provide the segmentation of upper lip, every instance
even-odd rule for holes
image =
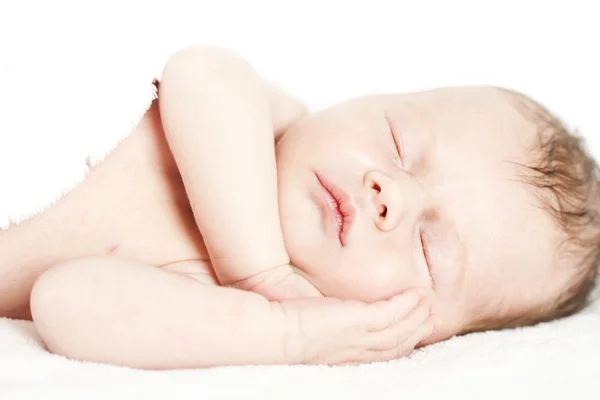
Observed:
[[[330,194],[337,204],[337,211],[341,217],[342,222],[339,234],[339,240],[344,247],[347,243],[349,233],[356,216],[356,210],[353,204],[352,204],[350,196],[342,189],[334,183],[318,173],[315,173],[318,180],[322,187]]]

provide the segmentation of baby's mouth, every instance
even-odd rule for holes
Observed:
[[[346,246],[348,242],[348,235],[356,215],[356,210],[352,204],[349,195],[341,188],[321,174],[315,172],[316,177],[325,193],[325,199],[329,209],[334,217],[333,221],[335,222],[339,240],[342,247]]]

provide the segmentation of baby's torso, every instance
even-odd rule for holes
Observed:
[[[78,257],[110,255],[135,260],[155,266],[188,271],[195,274],[206,274],[206,282],[214,282],[207,251],[195,222],[181,179],[164,137],[156,101],[128,138],[123,141],[103,162],[93,167],[84,181],[41,214],[7,230],[0,237],[0,292],[12,292],[6,282],[22,279],[28,281],[52,265]],[[2,299],[0,294],[0,307],[8,299]]]

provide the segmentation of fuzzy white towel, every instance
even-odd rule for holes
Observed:
[[[555,399],[574,398],[597,399],[600,389],[600,316],[590,312],[559,321],[523,329],[475,334],[456,338],[422,349],[409,358],[389,362],[351,367],[300,366],[246,367],[228,367],[203,370],[146,371],[73,361],[46,353],[31,322],[0,319],[0,399],[131,399],[135,398],[204,399],[256,398],[261,399],[297,399],[326,398],[421,399],[440,398],[493,399]]]
[[[595,12],[547,3],[502,2],[502,8],[491,11],[480,2],[409,2],[371,0],[367,9],[346,4],[304,1],[295,8],[284,8],[288,2],[177,1],[97,3],[57,0],[50,2],[5,2],[0,5],[0,155],[0,226],[33,215],[83,178],[85,161],[89,154],[93,162],[102,158],[131,128],[151,101],[151,80],[159,74],[167,55],[178,48],[193,43],[223,44],[249,57],[261,74],[306,99],[313,110],[350,96],[372,92],[415,90],[430,86],[472,83],[496,84],[520,89],[545,101],[590,134],[598,130],[596,93],[600,90],[597,74],[600,66],[594,54]],[[149,372],[68,360],[45,352],[31,322],[0,319],[0,399],[32,399],[233,398],[289,399],[334,398],[414,399],[443,398],[529,399],[600,398],[600,313],[591,309],[571,318],[524,329],[475,334],[453,339],[418,351],[409,359],[355,367],[234,367],[199,370]],[[600,149],[598,137],[587,136]],[[544,41],[529,35],[537,31]]]

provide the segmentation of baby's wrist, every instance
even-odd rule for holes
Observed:
[[[294,272],[292,268],[289,264],[283,264],[272,268],[265,270],[253,275],[237,281],[229,283],[226,286],[249,291],[254,291],[260,289],[260,287],[267,285],[276,285]]]
[[[323,297],[318,289],[303,277],[295,273],[291,265],[285,264],[260,273],[227,286],[239,289],[253,292],[261,295],[270,300],[279,300],[314,297]]]
[[[299,324],[300,318],[300,311],[291,307],[287,307],[279,301],[270,301],[271,308],[275,316],[275,320],[278,321],[278,327],[280,334],[279,348],[281,349],[281,363],[293,365],[305,363],[304,356],[305,343],[302,341],[304,339],[300,333],[300,328]]]

